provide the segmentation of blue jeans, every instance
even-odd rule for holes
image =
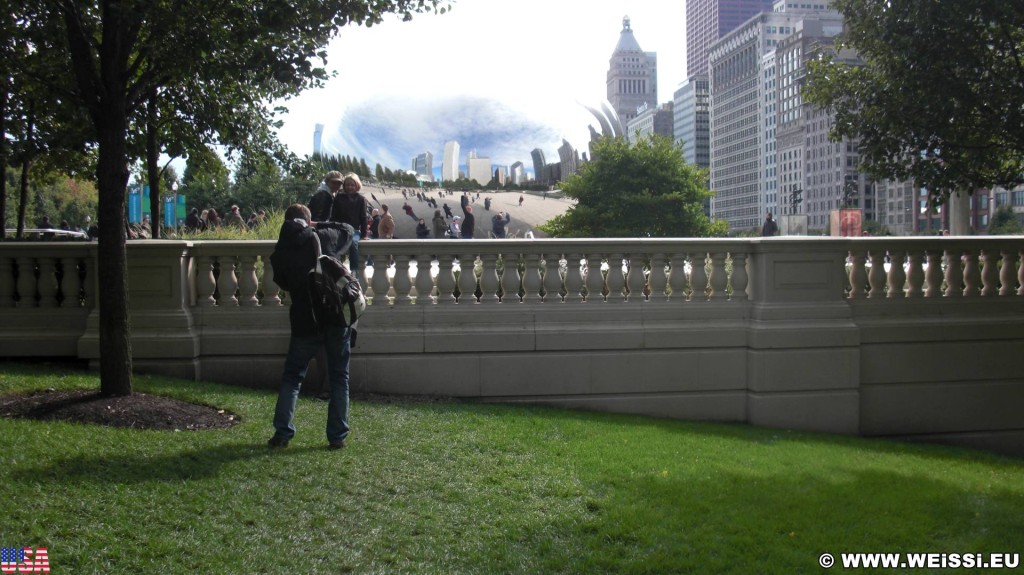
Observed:
[[[350,328],[332,325],[323,335],[307,336],[292,336],[287,354],[274,416],[275,437],[289,441],[296,433],[293,417],[301,385],[307,372],[309,362],[321,347],[325,349],[327,360],[327,372],[330,388],[326,432],[328,442],[342,441],[349,434],[349,382]]]

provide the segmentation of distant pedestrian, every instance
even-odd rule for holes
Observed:
[[[394,237],[395,223],[393,216],[389,212],[389,208],[387,204],[382,204],[381,209],[381,217],[378,229],[379,229],[379,237],[382,239],[391,239]]]
[[[510,222],[510,214],[504,212],[500,212],[492,217],[492,232],[495,238],[501,239],[506,237],[506,227]]]
[[[445,233],[448,228],[447,222],[439,209],[434,211],[434,215],[432,221],[433,231],[435,239],[442,239],[445,237]]]
[[[764,223],[762,227],[762,237],[769,237],[777,235],[778,227],[776,223],[773,218],[772,214],[768,212],[765,219]]]
[[[461,206],[464,214],[461,226],[461,237],[464,239],[473,239],[474,237],[475,220],[472,206],[469,204],[470,200],[466,195],[463,195],[461,201]]]
[[[426,224],[424,218],[419,218],[418,221],[415,232],[418,239],[429,239],[431,231]]]
[[[452,239],[457,239],[461,238],[460,216],[454,216],[450,224],[449,223],[448,237]]]

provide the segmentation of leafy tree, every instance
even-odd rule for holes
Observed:
[[[931,0],[902,0],[894,3],[871,0],[836,0],[832,5],[845,15],[845,31],[839,46],[848,52],[828,55],[811,64],[805,99],[835,113],[834,138],[846,137],[859,140],[862,168],[878,179],[913,180],[929,189],[937,205],[947,200],[950,193],[1000,185],[1009,189],[1024,181],[1024,59],[1024,12],[1019,1],[981,0],[942,2]],[[858,64],[846,57],[851,49],[862,59]]]
[[[289,199],[286,195],[282,179],[281,171],[274,161],[269,155],[252,152],[246,152],[242,154],[236,174],[236,180],[234,192],[234,202],[251,211],[262,209],[286,208]]]
[[[178,192],[185,194],[188,205],[202,209],[213,207],[219,209],[231,201],[231,191],[230,173],[228,167],[217,153],[209,148],[204,147],[192,153],[183,173],[182,185]]]
[[[711,222],[703,212],[704,201],[712,195],[706,188],[707,172],[684,161],[681,146],[673,144],[669,138],[655,135],[631,145],[623,138],[604,137],[593,143],[593,159],[561,184],[563,193],[578,202],[564,214],[556,217],[541,227],[548,234],[558,237],[704,237],[725,234],[726,222]]]
[[[317,62],[326,62],[325,46],[345,24],[376,24],[388,13],[398,13],[408,20],[415,13],[435,9],[444,0],[297,0],[287,3],[274,0],[80,0],[24,0],[18,3],[4,2],[16,23],[13,36],[38,52],[44,47],[61,64],[59,78],[72,71],[73,85],[61,107],[85,112],[90,120],[91,138],[98,144],[97,177],[99,192],[99,248],[97,273],[103,278],[98,296],[101,394],[124,395],[132,393],[132,364],[129,322],[125,235],[126,191],[131,157],[128,137],[132,118],[138,118],[146,102],[161,94],[195,94],[183,88],[193,83],[208,82],[227,91],[207,90],[208,102],[194,101],[191,106],[214,105],[220,112],[208,116],[182,105],[173,107],[184,119],[213,117],[226,140],[239,141],[251,127],[256,135],[271,128],[269,114],[237,115],[249,126],[232,123],[226,112],[234,103],[260,103],[321,84],[328,74]],[[58,91],[62,86],[54,81],[50,87]]]
[[[1024,228],[1011,206],[1005,205],[997,208],[992,217],[988,230],[989,235],[1016,235],[1024,233]]]

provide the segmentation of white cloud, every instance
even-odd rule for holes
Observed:
[[[589,139],[588,124],[597,124],[578,102],[593,103],[604,99],[608,61],[620,35],[623,15],[629,15],[636,39],[644,50],[658,52],[659,102],[668,102],[684,75],[684,10],[682,1],[646,0],[456,0],[446,15],[418,15],[409,23],[391,17],[377,27],[346,27],[329,47],[329,65],[339,73],[325,88],[308,92],[285,104],[291,109],[279,134],[295,154],[312,153],[314,124],[325,123],[324,151],[354,155],[398,169],[408,169],[411,157],[429,149],[439,165],[445,140],[459,139],[463,155],[472,148],[497,164],[530,163],[529,152],[538,146],[552,159],[563,137],[583,152]]]

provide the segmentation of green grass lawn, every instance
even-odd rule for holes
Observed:
[[[219,406],[239,415],[242,423],[226,431],[162,432],[0,419],[0,499],[6,504],[0,546],[48,548],[52,573],[238,573],[582,573],[701,573],[772,574],[817,573],[819,554],[849,552],[1024,553],[1024,461],[969,451],[731,425],[700,424],[539,408],[447,402],[353,401],[349,448],[330,452],[323,434],[327,403],[302,398],[297,411],[298,434],[286,450],[268,450],[275,394],[139,375],[136,389]],[[96,374],[0,363],[0,393],[43,388],[99,388]]]

